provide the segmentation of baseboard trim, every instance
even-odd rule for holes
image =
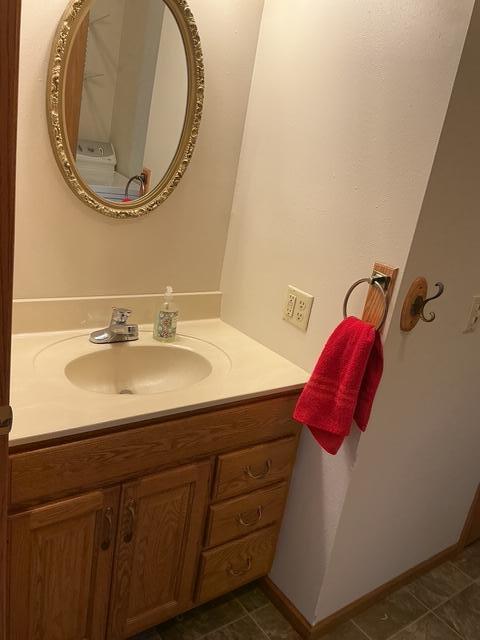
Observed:
[[[260,585],[273,603],[301,636],[307,640],[313,640],[332,630],[332,628],[358,614],[371,606],[376,602],[420,575],[431,570],[459,553],[463,547],[461,541],[422,562],[342,608],[313,626],[269,577],[263,578]]]
[[[302,638],[312,638],[313,627],[303,615],[268,576],[261,579],[260,584],[261,587],[271,601],[290,623],[293,628],[297,631]]]
[[[476,541],[480,535],[479,515],[480,509],[480,485],[479,485],[476,492],[463,529],[462,532],[459,543],[462,548]]]

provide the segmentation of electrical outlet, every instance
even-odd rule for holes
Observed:
[[[463,333],[469,333],[475,331],[480,324],[480,296],[474,296],[472,301],[472,305],[466,326]]]
[[[287,300],[285,310],[285,314],[288,318],[292,318],[294,314],[295,306],[296,308],[297,297],[294,292],[289,292],[287,298]]]
[[[292,286],[288,286],[287,295],[284,308],[283,319],[290,323],[303,331],[307,331],[308,324],[314,299],[311,295]]]

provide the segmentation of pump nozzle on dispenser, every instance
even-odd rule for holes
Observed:
[[[164,298],[164,307],[165,309],[169,309],[173,301],[173,289],[171,286],[167,286],[165,291]]]

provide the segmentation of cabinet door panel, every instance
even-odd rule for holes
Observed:
[[[206,509],[210,465],[208,461],[179,468],[141,479],[124,486],[121,504],[121,520],[119,528],[112,592],[109,638],[117,640],[127,638],[174,615],[189,606],[192,601],[195,574]]]
[[[10,565],[10,613],[9,636],[11,640],[104,640],[113,557],[115,525],[120,489],[103,492],[99,491],[38,508],[9,518]]]

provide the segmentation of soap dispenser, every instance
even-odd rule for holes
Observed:
[[[178,309],[173,301],[173,289],[171,286],[167,286],[164,296],[164,300],[155,320],[153,333],[153,337],[157,340],[165,342],[170,342],[175,341],[178,317]]]

